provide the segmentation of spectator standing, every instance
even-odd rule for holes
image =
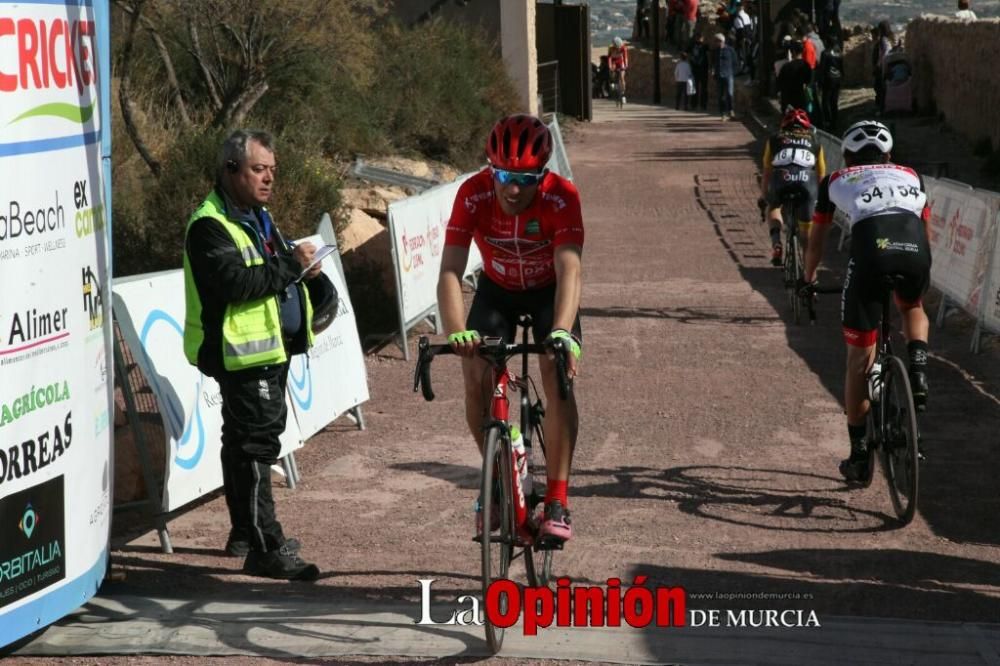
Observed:
[[[674,75],[676,91],[675,100],[675,109],[680,111],[683,100],[683,108],[685,111],[689,110],[689,98],[693,96],[692,89],[695,85],[693,72],[689,62],[687,52],[681,52],[680,59],[675,66]]]
[[[283,238],[264,204],[270,200],[276,167],[272,137],[265,132],[237,130],[224,141],[218,158],[215,188],[191,215],[187,225],[183,263],[186,303],[184,350],[188,360],[219,383],[222,401],[222,465],[224,489],[232,527],[226,549],[233,556],[245,555],[243,572],[250,575],[289,580],[316,580],[319,568],[298,558],[299,541],[286,538],[276,518],[271,486],[271,466],[277,462],[287,415],[285,390],[291,354],[305,353],[313,342],[314,305],[321,302],[312,284],[321,285],[319,263],[308,270],[316,248],[308,242],[291,247]]]
[[[677,35],[677,28],[678,18],[681,11],[681,0],[667,0],[667,12],[665,40],[666,43],[676,43]],[[684,45],[678,44],[679,49]]]
[[[649,0],[637,0],[635,23],[636,27],[634,31],[638,40],[648,41],[650,37],[650,15]]]
[[[873,75],[876,107],[879,115],[884,112],[885,96],[885,58],[892,49],[894,35],[887,20],[882,20],[874,30],[875,43],[873,53]]]
[[[679,45],[681,49],[689,49],[692,40],[694,36],[697,25],[699,10],[698,0],[681,0],[681,39]]]
[[[958,0],[958,10],[955,15],[955,18],[964,21],[977,21],[977,16],[971,9],[969,0]]]
[[[840,43],[841,39],[842,28],[839,17],[839,12],[841,0],[823,0],[819,5],[820,10],[819,14],[819,26],[820,34],[825,41],[829,43],[834,40]]]
[[[818,79],[821,92],[821,115],[823,126],[830,131],[835,131],[837,126],[839,111],[839,96],[843,78],[843,57],[839,41],[833,40],[829,48],[825,49],[822,55],[818,71]]]
[[[748,65],[749,47],[749,38],[752,30],[751,19],[744,6],[741,3],[736,7],[737,11],[733,18],[732,25],[735,40],[736,50],[739,57],[739,66],[738,70],[741,75]]]
[[[725,121],[735,117],[733,101],[734,87],[734,81],[737,69],[737,55],[733,47],[727,43],[725,35],[717,32],[714,39],[717,47],[715,51],[714,62],[715,75],[719,90],[719,110],[721,119]]]
[[[689,62],[693,73],[695,89],[695,97],[691,101],[692,107],[707,111],[708,101],[708,82],[710,66],[710,55],[709,48],[704,39],[704,35],[699,32],[694,37],[689,49]]]
[[[803,59],[803,46],[801,42],[793,41],[790,48],[792,59],[780,69],[777,79],[777,87],[780,105],[782,112],[790,107],[809,111],[808,89],[812,77],[811,70]]]
[[[815,70],[818,63],[818,56],[815,45],[811,40],[807,38],[805,30],[799,32],[799,41],[802,46],[802,59],[804,60],[811,70]]]
[[[786,64],[793,59],[791,51],[791,45],[793,41],[790,35],[785,35],[782,40],[776,56],[779,55],[782,57],[776,59],[774,63],[774,75],[776,80],[785,64]]]

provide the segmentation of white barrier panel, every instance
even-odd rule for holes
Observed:
[[[990,254],[988,250],[996,216],[991,216],[987,202],[972,189],[957,183],[927,179],[928,200],[931,210],[931,217],[928,227],[932,256],[932,282],[939,290],[972,315],[977,316],[979,312],[981,291],[985,279]]]
[[[392,239],[401,322],[401,331],[404,335],[411,325],[435,310],[437,301],[436,290],[446,229],[458,189],[471,174],[464,174],[451,183],[432,188],[420,194],[391,203],[388,208],[389,229]],[[470,275],[482,267],[482,257],[473,242],[465,274]]]
[[[996,242],[998,233],[1000,233],[1000,195],[991,193],[987,198],[989,205],[989,214],[993,222],[993,234],[990,253],[991,259],[987,274],[982,301],[982,322],[985,328],[993,332],[1000,332],[1000,260],[997,256]]]
[[[114,310],[123,336],[155,395],[164,424],[166,459],[162,504],[163,511],[172,511],[222,486],[222,474],[220,457],[222,420],[220,391],[217,382],[188,363],[183,350],[183,326],[185,311],[183,271],[173,270],[116,280],[114,287]],[[295,419],[289,418],[281,438],[281,457],[301,447],[302,442]]]
[[[555,173],[569,180],[573,179],[571,167],[569,162],[557,117],[553,115],[552,122],[547,125],[552,134],[554,146],[553,153],[547,165],[548,168]]]
[[[318,335],[308,355],[297,355],[292,358],[289,371],[288,390],[302,437],[307,439],[348,410],[370,399],[364,359],[354,313],[346,284],[335,257],[323,262],[323,270],[336,287],[339,297],[338,315],[328,329]],[[312,242],[319,248],[325,241],[318,235],[304,239]]]
[[[0,3],[0,24],[9,27],[0,43],[0,67],[8,81],[0,95],[0,186],[3,197],[0,213],[0,378],[0,648],[60,619],[94,595],[107,567],[110,525],[113,382],[109,374],[112,337],[109,303],[110,234],[102,153],[109,86],[107,2],[66,3],[30,2]]]

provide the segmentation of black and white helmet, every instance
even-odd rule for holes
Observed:
[[[866,120],[855,123],[843,134],[842,147],[844,153],[857,153],[868,147],[872,147],[884,154],[889,154],[893,146],[893,140],[889,129],[882,123],[870,120]]]

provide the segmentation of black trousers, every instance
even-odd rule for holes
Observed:
[[[675,98],[675,109],[680,111],[683,103],[683,110],[689,110],[689,99],[687,93],[687,81],[675,82],[676,93]]]
[[[835,131],[838,119],[839,111],[839,105],[840,83],[836,84],[830,84],[822,91],[822,115],[824,124],[828,130]]]
[[[709,72],[707,67],[703,68],[694,68],[694,72],[696,89],[696,93],[694,97],[691,101],[692,108],[699,107],[702,111],[706,111],[708,107],[708,77]]]
[[[251,550],[268,551],[280,548],[285,540],[281,526],[276,517],[271,485],[271,466],[277,462],[280,449],[280,436],[285,428],[287,413],[285,394],[288,368],[286,364],[229,373],[218,378],[223,402],[222,450],[221,455],[225,495],[234,535],[247,538]]]

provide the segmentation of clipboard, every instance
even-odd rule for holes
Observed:
[[[298,282],[302,280],[311,269],[321,262],[332,253],[337,250],[337,245],[325,245],[316,250],[312,262],[307,267],[303,269],[296,281]]]

